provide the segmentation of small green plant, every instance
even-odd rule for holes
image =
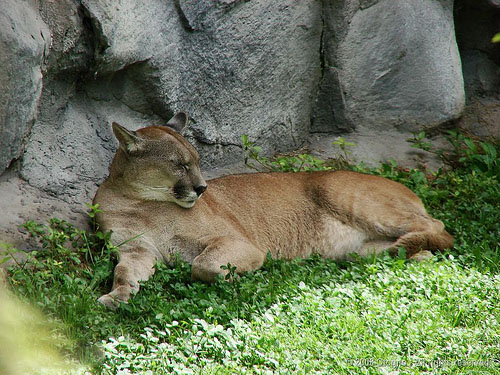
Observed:
[[[236,279],[237,275],[236,271],[237,267],[232,265],[229,263],[226,264],[228,265],[222,265],[220,268],[223,270],[227,271],[227,273],[224,278],[225,280],[232,281]]]
[[[19,251],[12,246],[14,245],[3,242],[0,242],[0,266],[1,266],[6,263],[10,260],[12,260],[19,265],[20,265],[16,258],[15,259],[15,254]]]
[[[498,151],[494,144],[484,141],[474,139],[454,130],[448,130],[446,138],[452,149],[446,150],[433,147],[431,143],[424,141],[427,134],[423,131],[415,135],[414,138],[407,140],[413,144],[413,147],[425,150],[435,154],[442,160],[444,164],[454,169],[461,168],[465,168],[494,177],[500,177],[500,163],[498,159]]]
[[[489,176],[500,177],[500,164],[498,158],[498,152],[495,146],[491,143],[473,139],[455,131],[448,131],[448,136],[447,138],[453,147],[452,153],[446,154],[445,152],[441,153],[446,161],[455,168],[457,167],[468,168],[479,173],[483,173]]]
[[[347,149],[350,147],[355,146],[355,144],[351,142],[346,141],[343,137],[338,137],[332,144],[339,147],[341,150],[343,154],[342,156],[345,162],[345,163],[349,163],[349,156],[352,152]]]
[[[242,141],[245,154],[244,157],[244,161],[247,166],[258,171],[263,170],[275,172],[302,172],[323,171],[335,169],[338,169],[345,164],[345,160],[336,160],[332,159],[328,160],[324,160],[308,153],[295,153],[283,155],[276,155],[271,158],[261,156],[262,148],[254,142],[249,140],[247,135],[242,135]]]
[[[236,271],[237,267],[229,263],[226,264],[228,265],[223,265],[220,267],[222,270],[227,271],[226,275],[224,277],[224,282],[228,282],[230,283],[236,298],[239,296],[240,292],[240,278]]]
[[[407,141],[411,143],[413,148],[421,149],[425,151],[430,151],[433,147],[431,143],[425,141],[426,136],[426,132],[425,131],[421,131],[421,132],[413,134],[413,138],[408,139]]]

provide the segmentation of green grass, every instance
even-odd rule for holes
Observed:
[[[491,374],[500,373],[500,253],[498,242],[500,235],[500,167],[497,156],[500,144],[475,142],[456,133],[451,133],[452,152],[437,151],[450,167],[447,171],[406,170],[390,162],[374,170],[359,165],[348,168],[380,175],[402,182],[418,194],[433,215],[443,221],[455,238],[455,248],[426,262],[416,263],[385,255],[341,263],[314,257],[302,260],[286,261],[268,259],[262,269],[237,279],[231,284],[222,279],[211,285],[191,281],[190,266],[179,262],[175,267],[157,266],[157,272],[131,301],[113,313],[95,302],[98,297],[109,290],[116,250],[110,242],[108,234],[84,232],[65,222],[54,220],[47,224],[27,223],[27,229],[40,240],[40,249],[33,253],[30,264],[10,269],[8,281],[19,297],[36,305],[50,317],[65,324],[54,333],[69,337],[72,344],[66,344],[60,349],[86,364],[93,374],[230,374],[239,373],[262,374]],[[270,160],[259,156],[260,149],[246,140],[251,159],[276,170],[311,170],[332,168],[336,164],[320,161],[308,154]],[[342,150],[347,159],[349,144],[344,141]],[[93,217],[97,208],[90,210]]]
[[[445,257],[419,264],[384,257],[338,266],[334,263],[317,258],[299,262],[269,262],[265,268],[240,281],[239,289],[249,294],[255,285],[253,302],[244,294],[231,297],[229,291],[221,285],[187,288],[198,289],[198,298],[205,293],[206,297],[197,303],[198,311],[191,311],[187,320],[176,310],[180,319],[172,321],[169,315],[160,315],[176,304],[163,300],[149,312],[151,320],[140,338],[123,337],[106,342],[107,359],[104,373],[113,374],[120,369],[129,368],[132,373],[142,368],[149,357],[147,368],[158,374],[167,374],[175,371],[201,373],[264,373],[268,370],[281,374],[380,373],[379,366],[360,366],[355,361],[372,359],[380,364],[394,364],[386,369],[408,362],[407,368],[400,368],[403,374],[430,370],[439,360],[449,362],[449,366],[439,369],[438,373],[447,374],[473,370],[494,374],[500,367],[492,361],[500,356],[498,337],[500,332],[499,313],[500,278],[458,266],[455,261]],[[283,278],[274,298],[268,296],[272,287],[266,286],[268,278]],[[181,307],[188,309],[194,298],[186,296],[177,300]],[[465,359],[472,365],[462,369],[455,361]],[[233,318],[238,312],[248,316]],[[483,365],[472,366],[474,361]]]

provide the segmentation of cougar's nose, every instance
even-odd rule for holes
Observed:
[[[206,191],[207,187],[207,185],[201,185],[194,187],[194,189],[197,195],[200,196]]]

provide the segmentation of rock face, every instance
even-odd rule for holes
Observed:
[[[42,220],[55,212],[59,215],[68,206],[67,218],[82,218],[81,212],[105,176],[116,145],[110,129],[111,120],[133,129],[166,122],[177,110],[186,110],[192,118],[186,137],[200,150],[205,168],[217,168],[242,159],[240,135],[247,134],[268,152],[289,150],[304,145],[312,132],[321,138],[325,132],[340,134],[355,131],[364,139],[393,132],[400,134],[390,139],[405,139],[404,133],[447,122],[460,116],[464,105],[464,86],[459,55],[454,36],[453,0],[306,0],[302,1],[230,0],[199,1],[173,0],[21,0],[3,0],[8,3],[0,9],[0,158],[0,174],[10,167],[0,178],[0,212],[8,212],[8,218],[0,216],[0,237],[16,242],[12,227],[32,217]],[[26,199],[17,200],[16,191],[22,191]]]
[[[48,28],[35,8],[36,3],[27,1],[4,0],[0,9],[0,88],[0,150],[0,174],[2,174],[12,161],[20,157],[22,143],[35,119],[38,101],[42,90],[42,75],[41,68],[49,48],[50,33]]]
[[[97,74],[103,76],[117,72],[114,95],[119,101],[138,112],[157,115],[163,120],[168,120],[172,113],[180,109],[186,110],[192,118],[191,135],[203,146],[206,162],[212,165],[219,164],[228,157],[225,147],[239,146],[242,132],[257,139],[267,148],[288,148],[296,146],[307,135],[311,104],[319,76],[319,49],[310,47],[318,44],[321,32],[321,6],[316,0],[279,2],[259,1],[246,2],[238,1],[195,2],[189,1],[145,1],[129,2],[91,1],[82,1],[100,33],[99,38],[104,48],[96,57]]]
[[[404,130],[416,131],[423,126],[433,126],[460,116],[464,106],[464,93],[460,58],[454,37],[453,0],[430,1],[426,0],[338,1],[333,0],[326,3],[326,15],[330,27],[326,28],[323,41],[325,76],[328,82],[332,82],[330,76],[334,76],[335,95],[342,99],[333,101],[332,113],[345,113],[338,119],[334,117],[318,124],[318,130],[346,129],[346,118],[351,128],[360,127],[384,130],[388,127],[394,126]],[[327,91],[326,96],[332,95]]]
[[[42,95],[39,119],[35,124],[23,158],[22,175],[30,184],[72,201],[91,197],[96,184],[106,175],[114,143],[109,125],[112,120],[131,128],[136,128],[155,123],[165,123],[176,110],[188,111],[192,119],[189,136],[201,152],[206,168],[241,159],[240,138],[244,132],[268,149],[287,149],[299,146],[307,136],[312,100],[319,77],[319,48],[309,48],[319,42],[321,31],[321,6],[313,0],[298,3],[292,1],[275,6],[266,1],[246,3],[240,2],[132,2],[82,1],[83,8],[72,12],[83,14],[91,26],[92,38],[83,36],[86,32],[77,20],[61,27],[72,32],[68,51],[56,49],[50,72],[53,76]],[[83,82],[68,82],[67,77],[79,72],[84,78]],[[83,47],[93,44],[93,51]],[[82,66],[87,66],[87,72],[82,72]],[[91,42],[77,44],[77,40]]]

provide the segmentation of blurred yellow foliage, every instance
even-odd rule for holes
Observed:
[[[51,333],[53,327],[41,313],[32,307],[21,302],[9,292],[2,278],[2,271],[0,268],[0,375],[29,375],[48,374],[52,375],[61,374],[85,374],[85,370],[75,364],[63,359],[57,349],[60,339],[56,339]]]

